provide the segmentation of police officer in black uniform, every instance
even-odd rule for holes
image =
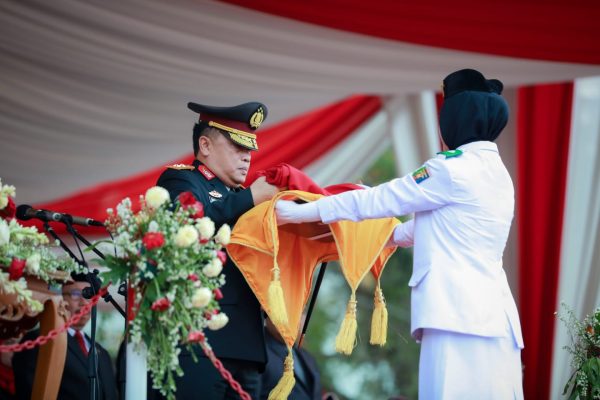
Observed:
[[[169,191],[172,200],[182,192],[189,191],[204,205],[205,215],[213,220],[217,229],[225,223],[233,227],[239,217],[254,206],[269,199],[278,192],[278,188],[267,183],[264,177],[260,177],[248,188],[242,187],[248,173],[252,151],[258,150],[255,132],[267,116],[267,107],[256,101],[233,107],[212,107],[188,102],[188,108],[200,114],[199,121],[194,127],[193,140],[195,159],[192,165],[171,165],[163,172],[156,184]],[[233,376],[254,399],[259,396],[260,375],[267,361],[263,316],[259,303],[240,272],[229,259],[224,266],[223,272],[226,277],[226,283],[222,289],[223,298],[220,302],[221,308],[229,317],[229,322],[223,329],[213,332],[207,331],[207,339],[216,355]],[[194,362],[191,355],[183,347],[179,360],[185,375],[177,380],[176,399],[239,399],[199,347],[195,347],[199,360]]]

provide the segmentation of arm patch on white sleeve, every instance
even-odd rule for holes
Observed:
[[[419,184],[430,177],[428,170],[427,170],[426,166],[422,166],[422,167],[416,170],[412,173],[412,177],[417,184]]]

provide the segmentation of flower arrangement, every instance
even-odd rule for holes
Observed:
[[[68,278],[71,272],[80,271],[81,267],[69,258],[57,256],[52,250],[52,246],[45,234],[39,233],[35,227],[23,227],[14,219],[16,208],[12,197],[15,195],[15,187],[10,185],[3,185],[0,179],[0,293],[16,296],[16,301],[27,310],[27,314],[34,315],[41,311],[44,307],[39,301],[35,300],[31,291],[27,289],[26,275],[34,276],[52,285]]]
[[[583,321],[579,321],[575,316],[572,310],[568,309],[566,305],[562,304],[567,311],[566,315],[560,315],[561,319],[569,329],[569,333],[571,337],[571,345],[563,347],[572,355],[571,365],[575,371],[568,381],[564,389],[563,395],[566,395],[571,386],[571,391],[568,398],[569,400],[580,399],[600,399],[600,308],[597,308],[593,314],[587,315]]]
[[[152,187],[140,199],[140,211],[134,212],[129,198],[123,199],[114,210],[108,209],[107,227],[115,236],[116,255],[108,256],[101,263],[110,268],[103,275],[104,280],[115,283],[129,279],[129,286],[136,289],[132,305],[134,316],[130,322],[129,339],[134,345],[145,344],[147,349],[147,363],[153,379],[154,386],[170,399],[175,398],[174,374],[184,375],[178,361],[179,345],[187,345],[193,355],[191,344],[198,342],[206,344],[203,329],[218,330],[228,322],[228,317],[220,311],[218,302],[222,297],[220,288],[226,280],[221,272],[227,256],[221,247],[229,243],[230,228],[224,224],[215,235],[215,225],[208,217],[204,217],[203,206],[190,192],[181,193],[176,202],[171,202],[168,191],[160,187]]]

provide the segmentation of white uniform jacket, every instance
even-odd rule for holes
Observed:
[[[415,213],[415,219],[400,226],[394,233],[395,244],[406,247],[414,244],[413,273],[408,285],[412,287],[411,312],[411,333],[418,340],[424,327],[487,337],[505,337],[507,331],[512,333],[516,344],[522,349],[523,343],[518,313],[502,265],[502,257],[514,212],[514,190],[512,181],[499,155],[496,144],[486,141],[478,141],[458,147],[464,153],[454,156],[440,155],[427,161],[424,166],[413,173],[366,190],[352,191],[318,200],[317,205],[321,219],[326,223],[346,219],[355,221],[370,218],[398,216]],[[507,330],[507,321],[512,329]]]

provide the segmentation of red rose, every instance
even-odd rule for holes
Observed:
[[[178,197],[179,202],[183,207],[192,205],[197,202],[197,200],[190,190],[185,192],[182,192]]]
[[[159,232],[149,232],[144,235],[142,242],[144,246],[147,250],[151,250],[157,248],[159,248],[163,246],[165,241],[164,238],[163,234]]]
[[[213,291],[214,297],[217,301],[221,300],[223,297],[223,295],[220,289],[219,288],[215,288]]]
[[[170,307],[171,303],[169,299],[165,297],[162,298],[157,300],[153,302],[151,306],[151,310],[156,311],[164,311],[168,309]]]
[[[191,192],[187,191],[180,194],[178,199],[182,207],[187,210],[191,208],[193,212],[192,216],[194,219],[204,217],[204,209],[203,204],[199,202]]]
[[[200,331],[193,331],[189,333],[187,338],[188,342],[193,343],[200,342],[204,342],[205,340],[205,335]]]
[[[194,210],[194,213],[192,214],[192,218],[196,219],[204,217],[204,208],[202,203],[198,202],[197,202],[189,207]]]
[[[221,262],[224,266],[225,265],[227,258],[227,254],[223,251],[219,250],[218,252],[217,250],[217,257]]]
[[[8,204],[1,210],[0,211],[0,217],[5,218],[3,219],[9,220],[13,219],[15,216],[16,210],[16,206],[12,198],[13,197],[8,197]]]
[[[209,239],[201,238],[200,236],[199,241],[200,244],[205,244],[209,242]]]
[[[26,260],[19,259],[17,258],[13,258],[9,267],[9,279],[12,280],[18,280],[23,274],[24,269],[26,265]]]
[[[193,273],[192,273],[188,275],[188,279],[194,282],[198,281],[199,279],[197,275]]]

